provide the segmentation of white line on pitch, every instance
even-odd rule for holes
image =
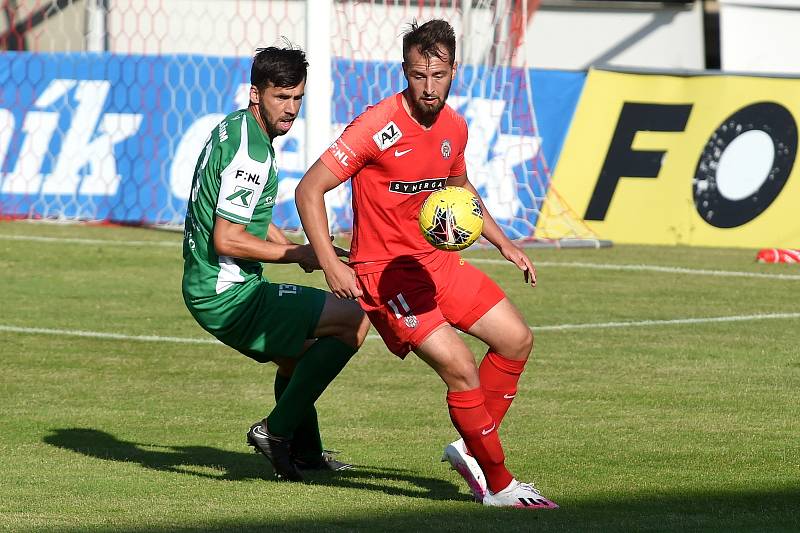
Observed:
[[[581,268],[601,270],[612,270],[668,273],[724,277],[738,277],[772,279],[789,280],[800,280],[800,275],[718,270],[694,269],[679,267],[649,265],[609,264],[578,262],[563,262],[542,261],[534,263],[536,266],[549,267]],[[130,246],[139,247],[153,246],[176,247],[183,245],[180,241],[119,241],[103,239],[90,239],[11,235],[0,234],[0,240],[81,244],[115,246]],[[492,259],[472,258],[466,257],[470,262],[511,266],[508,261],[501,259]]]
[[[214,338],[205,339],[162,336],[153,336],[131,335],[91,331],[42,328],[21,327],[0,325],[0,331],[29,334],[39,334],[69,336],[93,338],[117,340],[152,342],[165,342],[199,344],[222,344]]]
[[[136,247],[147,246],[156,246],[177,247],[183,244],[179,241],[163,241],[159,240],[147,241],[133,241],[102,239],[67,238],[57,237],[31,236],[0,234],[0,240],[5,240],[50,243],[61,243],[114,246],[132,246]]]
[[[658,320],[626,321],[599,323],[569,324],[537,326],[533,326],[530,328],[536,332],[547,331],[558,331],[578,329],[601,329],[678,325],[733,322],[779,319],[793,319],[800,318],[800,313],[774,313],[770,314],[760,314],[717,317],[674,319]]]
[[[602,329],[681,325],[711,323],[737,322],[780,319],[800,319],[800,313],[773,313],[714,317],[657,320],[625,321],[597,323],[569,324],[530,326],[532,330],[536,332],[573,330],[578,329]],[[163,342],[197,344],[222,344],[211,338],[186,338],[182,337],[130,335],[79,330],[52,329],[46,328],[35,328],[0,325],[0,332],[55,335],[117,340],[149,342]],[[367,336],[367,340],[378,340],[380,336],[372,334]]]
[[[612,270],[654,272],[726,277],[742,277],[789,280],[800,280],[800,275],[784,274],[776,274],[752,272],[696,269],[680,267],[649,265],[608,264],[575,262],[559,262],[539,261],[534,263],[535,266],[550,267],[584,268],[602,270]],[[503,259],[491,259],[467,258],[468,262],[495,264],[508,264],[509,262]]]

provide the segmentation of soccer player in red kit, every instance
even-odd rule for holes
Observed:
[[[403,39],[403,70],[409,86],[402,92],[386,98],[356,118],[304,176],[296,188],[296,203],[306,234],[317,255],[331,291],[340,298],[357,298],[390,350],[403,359],[411,350],[434,369],[447,386],[447,404],[452,422],[462,438],[446,447],[444,456],[465,479],[477,500],[486,505],[529,508],[557,508],[530,484],[518,482],[507,469],[498,429],[517,391],[517,383],[532,349],[533,337],[521,314],[494,282],[455,253],[438,250],[425,241],[418,228],[418,212],[429,192],[451,184],[478,193],[467,178],[464,150],[468,139],[466,121],[445,103],[456,70],[454,29],[444,20],[432,20],[422,25],[411,24]],[[351,178],[354,230],[349,266],[338,259],[330,242],[323,194]],[[525,280],[536,286],[535,270],[529,258],[508,239],[484,207],[484,237],[524,273]],[[457,329],[483,340],[489,348],[479,367]]]

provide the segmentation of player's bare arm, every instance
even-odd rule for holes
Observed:
[[[320,267],[313,249],[308,245],[302,245],[291,243],[278,243],[261,239],[247,232],[244,225],[231,222],[221,217],[216,217],[214,225],[214,247],[218,255],[269,263],[298,263],[305,269],[319,269]]]
[[[295,244],[276,226],[271,222],[268,227],[266,239],[271,242],[279,244],[288,245]],[[298,265],[307,273],[312,273],[315,269],[314,264],[300,263]]]
[[[340,185],[340,180],[318,159],[302,178],[295,191],[295,198],[298,211],[305,233],[315,252],[321,267],[325,273],[326,281],[332,293],[340,298],[354,299],[361,296],[362,292],[357,285],[354,271],[347,265],[339,260],[329,237],[329,229],[324,198],[324,194]]]
[[[296,244],[287,237],[283,231],[272,223],[270,223],[267,233],[267,240],[279,244],[292,245]],[[313,263],[307,264],[299,263],[299,264],[307,274],[319,269],[316,259]],[[349,257],[349,250],[334,246],[337,256],[346,258]],[[331,242],[335,238],[331,235]]]
[[[275,224],[271,222],[268,227],[267,234],[267,240],[268,240],[274,243],[287,245],[294,244]]]
[[[484,218],[482,236],[495,246],[507,260],[515,264],[519,269],[523,271],[525,282],[531,284],[534,288],[536,285],[536,273],[535,268],[532,262],[522,249],[515,245],[505,234],[490,214],[478,192],[469,180],[466,174],[460,176],[456,176],[448,178],[448,185],[463,187],[472,192],[477,197],[482,209]]]

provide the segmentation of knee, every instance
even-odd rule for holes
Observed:
[[[440,373],[443,380],[450,391],[462,391],[475,389],[480,386],[480,382],[477,368],[473,361],[467,362],[459,363],[452,362]]]
[[[370,323],[366,315],[357,304],[354,304],[343,317],[344,321],[341,329],[335,336],[344,343],[356,349],[360,348],[367,336],[370,327]]]
[[[506,344],[507,348],[498,352],[510,359],[519,360],[524,360],[528,358],[532,352],[534,341],[532,330],[523,324],[519,327],[509,332],[506,338],[507,342]]]
[[[365,313],[359,309],[360,313],[354,325],[355,332],[354,339],[355,343],[353,347],[360,348],[366,339],[370,327],[370,323]]]
[[[533,349],[534,343],[534,336],[532,330],[526,326],[525,333],[522,345],[524,350],[527,355],[530,355]]]

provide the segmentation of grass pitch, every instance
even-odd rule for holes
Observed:
[[[598,531],[797,531],[800,527],[800,304],[800,270],[795,266],[755,264],[753,250],[618,246],[600,250],[530,250],[540,277],[536,290],[524,285],[520,273],[489,249],[464,253],[501,284],[535,330],[536,348],[502,432],[510,470],[562,506],[558,511],[489,510],[470,501],[465,483],[439,460],[444,445],[454,439],[440,380],[417,358],[399,361],[372,337],[318,403],[325,443],[359,466],[351,472],[310,476],[307,485],[273,482],[267,462],[245,446],[245,430],[271,408],[274,365],[260,365],[209,339],[184,309],[180,293],[180,235],[141,229],[0,222],[0,269],[4,286],[0,317],[0,407],[0,530],[15,531]],[[305,275],[298,267],[266,267],[269,279],[325,287],[321,274]]]

